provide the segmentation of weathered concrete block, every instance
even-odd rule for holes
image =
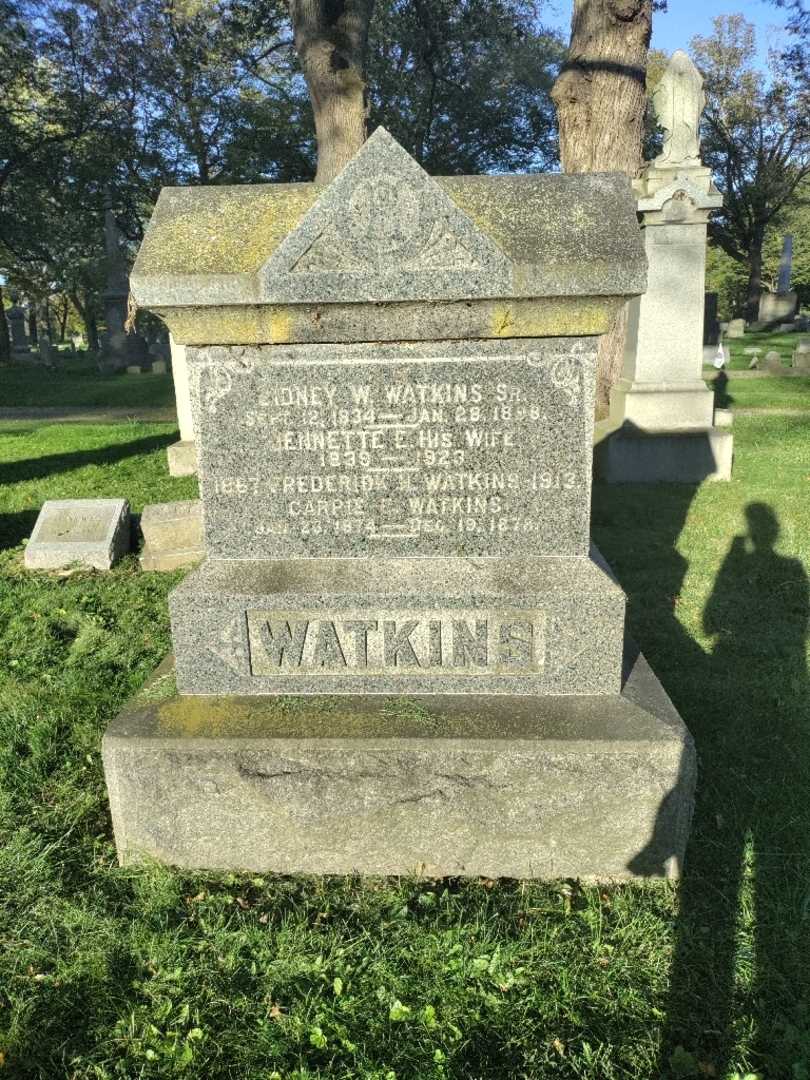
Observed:
[[[61,569],[76,564],[107,571],[129,549],[130,535],[128,502],[122,499],[50,500],[44,503],[25,551],[24,562],[28,569]]]
[[[170,476],[177,476],[196,475],[198,467],[196,442],[192,441],[179,441],[167,447],[167,457]]]
[[[457,696],[249,699],[176,697],[170,666],[112,724],[104,737],[103,755],[119,857],[126,864],[147,856],[182,867],[288,873],[452,875],[529,878],[573,877],[598,880],[679,875],[692,811],[695,765],[693,743],[678,714],[641,656],[628,660],[622,696],[556,698]]]
[[[198,499],[160,504],[153,504],[145,507],[141,515],[140,526],[144,539],[144,547],[140,559],[142,570],[168,571],[193,564],[205,557],[202,518],[202,506]]]

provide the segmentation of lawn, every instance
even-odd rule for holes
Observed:
[[[794,331],[785,333],[765,331],[746,332],[743,338],[732,338],[724,337],[724,344],[728,347],[730,355],[729,370],[748,369],[752,357],[744,352],[745,348],[754,347],[762,349],[759,360],[763,361],[766,353],[772,350],[779,352],[783,363],[790,367],[794,348],[801,339],[810,339],[810,333],[798,333]]]
[[[94,356],[82,352],[74,356],[62,351],[59,366],[55,371],[29,364],[16,363],[11,366],[0,366],[0,407],[102,407],[117,408],[172,407],[175,401],[171,374],[102,374],[98,372]]]
[[[706,376],[707,382],[715,386],[717,403],[720,407],[736,409],[743,408],[810,409],[810,377],[796,376],[787,377],[769,376],[758,378],[743,378],[735,375],[733,371],[730,375],[721,374],[718,381],[717,373]]]
[[[474,1078],[724,1078],[756,1072],[768,1080],[806,1080],[810,1075],[810,733],[806,641],[810,555],[810,417],[772,416],[737,420],[735,477],[728,485],[596,488],[593,532],[629,594],[629,625],[695,736],[701,765],[697,811],[683,884],[655,882],[601,888],[569,883],[321,879],[192,874],[116,866],[99,753],[102,729],[169,648],[166,595],[180,575],[143,574],[131,557],[111,574],[31,575],[20,570],[22,543],[44,498],[94,494],[127,496],[133,504],[192,496],[194,480],[168,478],[164,447],[177,436],[168,425],[22,426],[0,430],[0,1050],[3,1076],[92,1080],[180,1076],[204,1080]]]

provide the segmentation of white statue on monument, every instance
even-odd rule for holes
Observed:
[[[663,150],[653,163],[658,168],[687,167],[700,167],[699,142],[699,120],[705,104],[702,76],[688,55],[683,50],[677,50],[671,58],[664,74],[653,94],[653,107],[659,123],[665,130]]]

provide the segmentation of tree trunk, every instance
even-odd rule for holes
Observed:
[[[746,292],[746,299],[744,315],[747,322],[754,322],[758,320],[760,299],[763,290],[762,281],[763,263],[762,246],[764,241],[760,238],[753,241],[749,251],[749,274]]]
[[[6,364],[11,362],[11,350],[9,332],[5,311],[2,286],[0,286],[0,363]]]
[[[100,344],[97,319],[95,313],[91,310],[87,310],[83,318],[88,344],[88,351],[96,352],[100,352]]]
[[[72,292],[70,297],[83,322],[89,351],[98,352],[100,348],[97,321],[91,300],[86,294],[83,302],[77,292]]]
[[[568,57],[552,91],[558,116],[561,162],[566,173],[617,171],[635,178],[641,170],[643,126],[646,104],[646,66],[651,32],[652,0],[575,0]],[[600,338],[597,383],[597,412],[604,415],[607,409],[610,391],[621,374],[627,323],[627,310],[625,305],[609,332]]]
[[[35,349],[38,345],[38,330],[36,304],[29,299],[28,327],[30,346]]]
[[[364,72],[369,23],[375,0],[289,0],[296,51],[307,83],[314,115],[318,156],[316,183],[327,184],[336,176],[361,147],[366,138],[366,101]]]
[[[57,311],[57,317],[59,325],[59,337],[60,343],[64,343],[66,336],[66,330],[69,312],[69,301],[67,295],[62,295],[60,305]]]

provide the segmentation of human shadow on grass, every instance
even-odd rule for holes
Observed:
[[[4,485],[42,479],[82,468],[89,465],[111,465],[137,455],[148,454],[167,446],[177,439],[177,431],[164,434],[147,436],[124,443],[112,444],[94,449],[80,450],[15,461],[0,462],[0,485]]]
[[[768,1076],[810,1076],[810,977],[806,964],[810,911],[810,718],[806,656],[808,580],[801,562],[774,551],[780,529],[772,508],[755,502],[745,509],[746,531],[733,539],[703,613],[704,631],[715,639],[711,654],[701,662],[689,648],[667,683],[696,741],[699,775],[693,830],[680,891],[680,905],[659,1076],[690,1075],[688,1067],[724,1078],[736,1068],[734,1045],[748,1043],[751,1065]],[[746,942],[754,940],[753,956]]]

